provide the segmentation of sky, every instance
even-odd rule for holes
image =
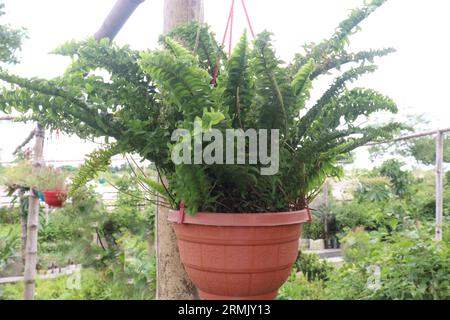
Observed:
[[[449,87],[450,63],[449,20],[450,0],[391,0],[362,24],[363,30],[352,37],[350,51],[366,50],[372,48],[394,47],[398,50],[396,54],[376,60],[379,69],[375,74],[366,76],[354,85],[373,88],[391,97],[397,102],[400,109],[399,119],[404,119],[408,115],[424,115],[429,122],[419,126],[418,131],[450,127],[450,103],[447,99]],[[15,27],[26,27],[29,39],[25,42],[21,55],[21,64],[8,68],[13,72],[23,76],[49,78],[62,74],[68,64],[68,59],[48,54],[51,50],[68,40],[85,38],[95,33],[114,4],[116,0],[4,0],[6,7],[6,15],[0,19],[0,23],[8,23]],[[363,4],[363,0],[247,0],[247,6],[256,32],[267,30],[273,32],[278,55],[285,61],[289,61],[305,42],[319,41],[330,36],[340,21],[347,17],[349,10]],[[116,38],[117,43],[142,50],[155,48],[163,25],[163,0],[146,0],[135,12]],[[44,150],[46,160],[80,160],[98,146],[74,137],[60,136],[48,135]],[[0,161],[12,161],[12,152],[24,139],[33,128],[33,124],[14,124],[0,121]],[[205,0],[205,18],[217,35],[218,39],[222,37],[231,0]],[[246,27],[246,19],[239,4],[236,13],[235,42]],[[315,84],[313,98],[317,98],[328,87],[330,79],[326,78]],[[356,166],[363,167],[370,166],[366,151],[362,149],[357,152]]]

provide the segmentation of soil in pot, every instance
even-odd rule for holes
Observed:
[[[293,265],[298,255],[299,243],[303,224],[310,220],[306,210],[297,212],[261,214],[219,214],[199,213],[195,217],[187,216],[180,225],[181,212],[177,211],[171,211],[168,218],[173,224],[177,237],[181,259],[188,274],[198,290],[201,298],[207,300],[270,300],[276,298],[279,289],[289,276]]]

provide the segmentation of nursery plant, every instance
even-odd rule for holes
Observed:
[[[101,40],[71,41],[54,52],[69,57],[73,60],[64,75],[50,80],[21,78],[1,69],[0,79],[13,84],[13,88],[3,89],[0,99],[0,110],[8,112],[14,109],[24,113],[30,111],[28,118],[39,121],[43,125],[85,138],[109,137],[111,142],[108,147],[94,152],[84,165],[74,183],[75,190],[108,166],[112,155],[133,152],[152,162],[166,183],[159,184],[150,179],[146,180],[153,192],[161,194],[172,209],[170,221],[185,223],[173,225],[180,238],[197,237],[198,242],[211,240],[200,238],[212,229],[230,229],[229,240],[220,232],[211,256],[223,251],[223,246],[230,250],[229,261],[220,260],[224,264],[188,267],[199,262],[198,249],[179,239],[181,257],[191,278],[198,286],[203,298],[273,298],[278,288],[287,277],[296,257],[301,224],[308,221],[308,203],[317,195],[325,178],[339,176],[342,172],[337,159],[368,142],[388,139],[401,126],[395,122],[382,125],[359,124],[375,112],[397,112],[395,102],[375,90],[348,86],[362,76],[375,71],[374,58],[392,53],[392,48],[351,53],[346,50],[349,36],[359,29],[359,24],[387,0],[376,0],[354,11],[340,24],[330,39],[306,45],[289,65],[278,59],[270,32],[261,32],[251,44],[245,33],[228,59],[207,26],[194,23],[180,27],[161,39],[161,49],[139,52]],[[219,277],[224,265],[239,267],[247,263],[254,268],[243,280],[232,276],[229,285],[234,291],[213,286],[213,277]],[[316,102],[310,99],[314,80],[331,73],[338,76]],[[236,146],[234,137],[226,157],[219,152],[219,146],[229,146],[223,137],[231,130],[241,134],[241,146]],[[268,243],[260,262],[248,257],[259,256],[256,252],[246,251],[252,241]],[[245,283],[255,271],[260,276],[248,293]],[[277,259],[270,250],[289,249],[284,259]],[[198,149],[214,161],[197,161]],[[261,158],[261,146],[271,144],[265,151],[271,162]],[[271,268],[277,270],[274,281],[266,280]],[[252,149],[255,140],[259,145],[259,162]],[[244,241],[243,235],[253,233],[256,238]],[[274,229],[266,233],[260,225],[270,226]],[[185,162],[174,161],[174,155],[180,156]]]
[[[0,179],[0,183],[8,188],[11,193],[20,187],[25,188],[30,188],[30,181],[29,179],[31,175],[32,171],[32,167],[30,162],[22,160],[17,162],[10,166],[4,168]]]
[[[47,167],[40,167],[33,175],[30,179],[32,189],[43,194],[44,199],[47,204],[52,207],[62,207],[67,197],[68,187],[66,181],[68,174],[63,170],[59,168]]]

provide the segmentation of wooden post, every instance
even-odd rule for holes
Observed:
[[[436,241],[442,241],[443,236],[442,232],[443,218],[443,171],[444,149],[444,132],[439,131],[436,138]]]
[[[163,30],[164,34],[168,33],[176,27],[182,24],[192,21],[197,21],[204,22],[204,7],[203,0],[164,0],[164,23]]]
[[[158,300],[189,300],[198,299],[198,295],[196,290],[186,273],[180,259],[179,254],[176,237],[172,227],[168,220],[168,209],[158,205],[156,217],[156,239],[157,271],[157,291],[156,295]],[[204,16],[203,9],[203,0],[165,0],[164,7],[164,33],[170,32],[175,27],[179,25],[193,20],[202,21]],[[162,178],[163,182],[166,179]]]
[[[27,239],[26,252],[25,265],[24,280],[25,284],[24,297],[25,300],[34,300],[37,254],[38,236],[39,214],[39,199],[31,189],[29,197],[29,205],[27,225]],[[38,123],[35,133],[35,143],[33,153],[33,171],[37,171],[43,164],[43,150],[45,134],[45,129]]]

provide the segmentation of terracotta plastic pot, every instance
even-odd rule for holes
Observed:
[[[63,206],[65,201],[67,197],[67,192],[62,190],[56,190],[52,191],[44,191],[43,193],[45,201],[50,207],[55,207],[59,208]]]
[[[169,216],[177,236],[181,260],[189,276],[198,289],[201,299],[208,300],[270,300],[276,297],[279,289],[289,276],[293,265],[298,255],[299,240],[302,232],[302,224],[311,220],[308,210],[295,212],[259,214],[234,214],[200,213],[195,216],[188,216],[179,211],[170,211]]]

